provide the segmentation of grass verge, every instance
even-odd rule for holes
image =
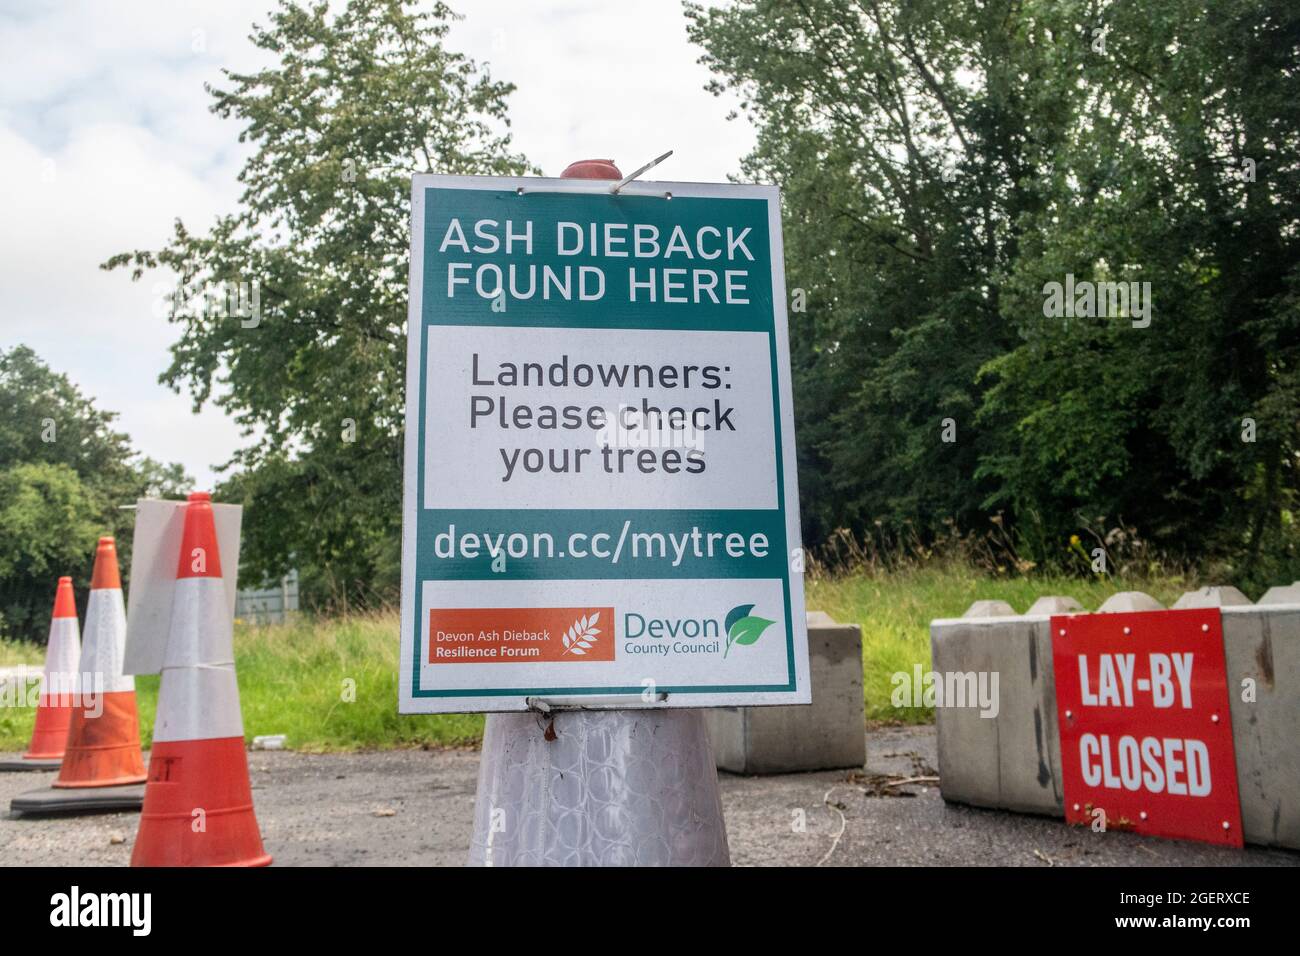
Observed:
[[[285,734],[290,748],[310,752],[404,747],[473,745],[482,737],[482,715],[438,715],[402,716],[397,713],[398,620],[395,614],[322,620],[303,617],[288,625],[260,627],[237,623],[235,630],[235,655],[246,739],[268,734]],[[33,708],[2,706],[0,710],[0,751],[17,751],[27,747],[34,718]],[[156,675],[137,677],[137,697],[143,742],[149,744],[155,717],[159,679]],[[43,647],[0,641],[0,666],[42,662]]]
[[[395,614],[327,619],[301,618],[290,624],[264,627],[236,624],[235,651],[246,739],[265,734],[285,734],[290,748],[312,752],[377,748],[474,745],[482,737],[482,715],[401,716],[397,714],[398,621]],[[964,565],[934,562],[890,571],[815,578],[807,582],[807,607],[828,612],[837,621],[862,625],[864,690],[868,720],[884,722],[924,723],[934,719],[931,708],[896,708],[891,705],[892,674],[930,667],[929,622],[935,618],[960,616],[975,599],[1002,599],[1022,613],[1039,595],[1071,595],[1092,611],[1115,590],[1144,590],[1167,606],[1193,584],[1176,577],[1143,581],[1087,580],[1072,577],[996,578]],[[21,751],[29,741],[34,713],[31,708],[0,706],[0,751]],[[153,726],[159,678],[150,676],[137,679],[142,735],[147,747]],[[43,647],[0,640],[0,666],[42,663]]]
[[[862,625],[864,692],[868,720],[893,723],[923,723],[933,720],[933,708],[896,708],[891,704],[892,676],[899,671],[911,675],[915,663],[930,668],[929,622],[933,619],[960,617],[976,599],[1005,600],[1021,614],[1040,596],[1049,595],[1071,596],[1091,612],[1116,591],[1141,590],[1168,606],[1193,585],[1178,577],[1139,581],[1123,581],[1050,576],[999,578],[962,565],[935,562],[891,571],[809,579],[805,588],[808,609],[825,611],[838,622]]]

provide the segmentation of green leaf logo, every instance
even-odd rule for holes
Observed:
[[[754,604],[734,607],[727,615],[724,622],[727,633],[727,645],[724,654],[724,660],[734,644],[751,645],[757,641],[763,632],[775,622],[761,617],[751,615]]]
[[[753,604],[736,606],[727,614],[724,624],[724,628],[729,634],[737,621],[747,616],[754,606]]]

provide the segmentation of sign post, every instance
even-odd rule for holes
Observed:
[[[809,691],[778,194],[772,187],[630,182],[610,191],[621,175],[611,162],[587,160],[558,180],[427,176],[414,178],[403,555],[401,712],[517,711],[488,721],[471,862],[591,863],[602,862],[727,863],[727,851],[711,749],[700,711],[701,706],[808,703]]]
[[[1243,839],[1220,610],[1201,609],[1053,616],[1051,623],[1066,821],[1072,823],[1242,847]]]

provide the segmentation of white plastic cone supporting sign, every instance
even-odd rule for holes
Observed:
[[[171,623],[173,598],[178,583],[176,577],[187,501],[142,499],[137,502],[133,543],[127,619],[127,644],[123,669],[126,674],[159,674],[163,665]],[[242,506],[214,503],[212,507],[216,529],[229,619],[233,621],[236,599],[242,516]]]
[[[243,729],[233,652],[232,620],[228,613],[221,582],[214,578],[185,578],[176,582],[176,598],[164,660],[153,741],[186,741],[243,737]]]
[[[550,714],[489,714],[483,746],[469,864],[480,866],[630,866],[635,865],[728,866],[729,853],[713,755],[702,710],[645,709],[618,711],[568,711]]]

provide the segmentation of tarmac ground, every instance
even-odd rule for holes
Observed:
[[[1067,827],[1061,820],[945,804],[937,787],[934,726],[874,729],[868,735],[868,765],[862,770],[747,777],[719,774],[733,866],[992,865],[1053,866],[1207,865],[1298,866],[1300,853],[1251,846],[1241,851],[1113,832]],[[281,866],[390,865],[463,865],[468,854],[479,757],[473,750],[396,750],[392,751],[316,755],[282,751],[253,751],[248,756],[256,809],[267,849]],[[52,784],[55,772],[0,773],[0,865],[122,866],[128,864],[137,823],[135,813],[101,813],[83,816],[16,816],[7,810],[14,796]]]

